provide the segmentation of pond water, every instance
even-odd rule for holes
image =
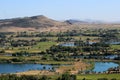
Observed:
[[[113,59],[118,57],[118,55],[109,55],[105,56],[105,58]]]
[[[108,44],[117,45],[115,44],[120,44],[120,42],[105,42]]]
[[[77,46],[73,43],[75,42],[66,42],[68,43],[59,44],[62,46],[70,47]],[[120,42],[106,42],[106,44],[120,44]],[[89,42],[90,46],[91,45],[95,43],[97,42]]]
[[[119,64],[112,62],[95,62],[95,65],[93,70],[91,71],[98,72],[103,72],[109,70],[107,69],[114,67],[112,68],[119,66]]]
[[[61,44],[59,45],[69,47],[74,47],[76,45],[73,43],[68,43],[70,42]]]
[[[0,73],[13,73],[26,71],[31,70],[52,70],[53,66],[52,65],[48,65],[36,64],[13,64],[3,63],[5,64],[0,64]]]
[[[67,42],[59,45],[62,45],[60,46],[72,47],[77,46],[73,43],[75,42]],[[90,46],[91,45],[96,42],[89,42]]]
[[[113,59],[118,57],[118,55],[109,55],[101,56],[103,55],[99,56],[90,56],[90,57],[95,58],[104,58],[109,59]],[[90,55],[85,55],[87,56],[84,55],[82,56],[72,56],[72,58],[80,58],[84,59],[85,58],[89,58],[89,56]]]

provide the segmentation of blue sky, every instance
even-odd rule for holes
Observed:
[[[87,19],[99,20],[108,21],[120,21],[120,0],[0,0],[0,19],[11,18],[20,17],[31,16],[40,15],[44,15],[50,18],[58,20],[73,19],[78,19],[82,20]]]

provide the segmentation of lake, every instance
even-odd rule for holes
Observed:
[[[72,47],[77,46],[73,43],[75,42],[68,42],[60,44],[62,46],[68,47]],[[96,42],[89,42],[90,45],[94,44]]]
[[[98,73],[99,72],[103,72],[109,70],[107,69],[114,67],[112,68],[119,66],[119,64],[112,62],[95,62],[95,65],[93,70],[91,70]]]
[[[0,64],[0,73],[13,73],[26,71],[33,70],[52,70],[52,68],[56,65],[49,65],[35,64],[14,64],[2,63],[4,64]],[[101,72],[103,72],[108,70],[108,69],[112,67],[115,67],[120,66],[116,63],[112,62],[95,62],[95,66],[94,69],[88,71]],[[58,66],[57,64],[56,66]]]
[[[13,73],[26,71],[31,70],[52,70],[53,66],[54,65],[49,65],[35,64],[14,64],[2,63],[4,64],[0,64],[0,73]]]

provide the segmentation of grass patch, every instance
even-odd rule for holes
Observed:
[[[88,38],[92,40],[95,39],[99,38],[99,37],[87,36],[71,36],[74,38],[78,40],[81,38],[82,40],[86,40]]]
[[[77,80],[83,80],[85,77],[85,80],[98,80],[100,78],[108,78],[106,79],[110,80],[114,78],[116,78],[116,80],[120,80],[120,74],[87,74],[83,75],[77,75]]]
[[[39,56],[34,56],[24,57],[20,57],[6,56],[0,56],[0,61],[2,63],[1,61],[4,61],[2,60],[7,61],[15,58],[19,59],[23,59],[25,60],[22,62],[29,63],[44,64],[54,64],[52,65],[56,64],[55,65],[68,64],[73,64],[73,61],[61,61],[47,60],[41,60],[41,57]]]
[[[39,49],[41,51],[45,51],[45,50],[50,48],[52,45],[56,45],[58,43],[54,42],[39,42],[37,45],[33,46],[33,49]]]
[[[65,64],[67,65],[68,64],[73,64],[73,61],[41,61],[43,60],[40,61],[36,63],[43,64],[54,64],[52,65],[56,64],[54,65],[58,64],[56,65]]]
[[[52,45],[56,45],[58,43],[56,42],[48,41],[50,42],[40,42],[33,46],[29,46],[19,47],[11,47],[8,49],[4,51],[7,53],[13,53],[22,51],[26,51],[32,53],[37,53],[42,51],[46,51],[46,49],[49,49]],[[1,47],[0,50],[3,50]],[[13,49],[12,50],[12,48],[13,48]],[[29,49],[28,50],[28,48],[29,48]]]
[[[120,49],[120,45],[111,45],[111,48],[114,49]]]

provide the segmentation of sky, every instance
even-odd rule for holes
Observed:
[[[75,19],[83,20],[90,19],[94,20],[109,21],[120,21],[120,0],[0,0],[0,19],[4,19],[20,17],[26,17],[39,15],[43,15],[56,20],[60,20]]]

